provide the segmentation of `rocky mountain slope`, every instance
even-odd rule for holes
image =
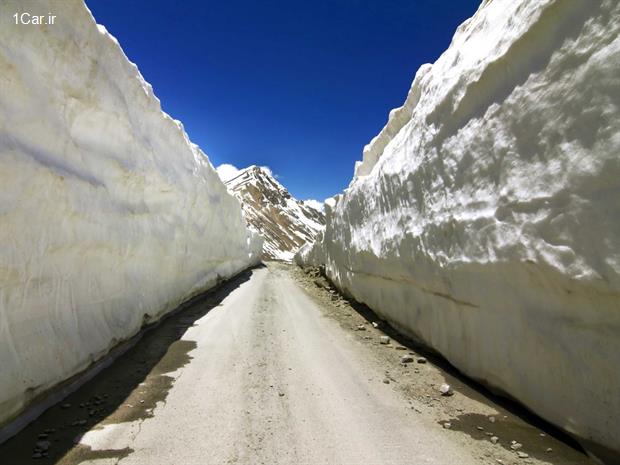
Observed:
[[[118,41],[96,22],[81,0],[28,2],[28,11],[32,16],[56,13],[54,26],[17,26],[9,14],[0,15],[0,213],[0,425],[14,417],[37,395],[80,371],[105,354],[114,345],[136,333],[143,324],[154,321],[192,295],[202,291],[258,261],[260,238],[247,229],[238,202],[229,194],[204,153],[190,141],[181,124],[163,112],[153,90],[123,52]],[[3,0],[4,12],[24,11],[22,0]]]
[[[268,170],[254,165],[243,170],[236,176],[226,182],[227,189],[238,198],[241,203],[247,223],[264,238],[263,251],[263,259],[291,260],[298,249],[305,244],[314,240],[318,232],[324,228],[325,222],[323,213],[301,201],[296,200],[271,174]]]
[[[433,64],[419,68],[404,105],[391,112],[386,127],[367,146],[349,187],[327,210],[324,237],[298,254],[300,263],[325,264],[327,274],[342,289],[368,305],[399,328],[437,350],[463,372],[519,400],[530,409],[578,438],[590,452],[618,464],[620,429],[620,299],[620,96],[620,3],[615,0],[496,0],[483,2],[476,14],[458,28],[448,50]]]

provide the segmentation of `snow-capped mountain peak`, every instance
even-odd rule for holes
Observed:
[[[290,261],[298,249],[305,244],[314,240],[318,232],[324,228],[325,220],[322,212],[302,201],[295,199],[282,184],[278,182],[272,172],[267,167],[251,166],[242,170],[234,177],[225,182],[229,191],[237,197],[241,203],[247,223],[264,237],[263,257],[267,259],[274,259]]]

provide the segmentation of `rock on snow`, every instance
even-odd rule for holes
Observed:
[[[620,279],[620,2],[613,0],[484,0],[477,13],[458,28],[449,48],[433,65],[423,65],[417,73],[403,107],[391,111],[387,125],[366,147],[348,189],[327,207],[326,230],[313,246],[302,249],[295,258],[303,264],[326,265],[326,273],[342,289],[368,305],[403,331],[432,346],[463,372],[513,396],[535,412],[579,438],[588,438],[587,448],[598,454],[598,445],[620,452]]]
[[[0,425],[18,413],[32,397],[88,366],[116,343],[135,334],[144,323],[155,320],[187,298],[244,269],[259,259],[260,239],[247,230],[237,200],[230,196],[203,152],[189,140],[180,123],[163,113],[150,85],[144,81],[136,66],[127,59],[117,41],[96,23],[82,1],[45,1],[28,3],[31,14],[56,14],[55,26],[16,26],[8,13],[1,18],[0,37],[0,275]],[[3,1],[3,11],[23,11],[21,0]]]

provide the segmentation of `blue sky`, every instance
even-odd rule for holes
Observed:
[[[269,166],[296,198],[323,199],[338,193],[348,185],[353,173],[354,161],[361,159],[362,149],[380,130],[386,122],[389,110],[402,104],[417,69],[421,64],[434,61],[448,46],[456,27],[475,12],[480,0],[405,0],[373,1],[351,0],[274,1],[268,0],[186,1],[154,0],[85,0],[96,19],[118,38],[125,52],[152,85],[166,112],[183,123],[191,139],[208,154],[215,167],[226,162],[242,168],[253,164]]]

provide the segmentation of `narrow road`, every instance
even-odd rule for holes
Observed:
[[[329,317],[283,265],[273,264],[246,272],[215,293],[174,316],[143,337],[139,343],[113,365],[0,448],[1,464],[44,463],[113,465],[294,464],[458,464],[501,463],[490,457],[481,462],[482,452],[476,441],[468,441],[410,405],[394,382],[389,383],[380,364],[361,345],[356,334]],[[43,460],[30,458],[38,440],[50,456]],[[576,460],[550,463],[582,463]]]

